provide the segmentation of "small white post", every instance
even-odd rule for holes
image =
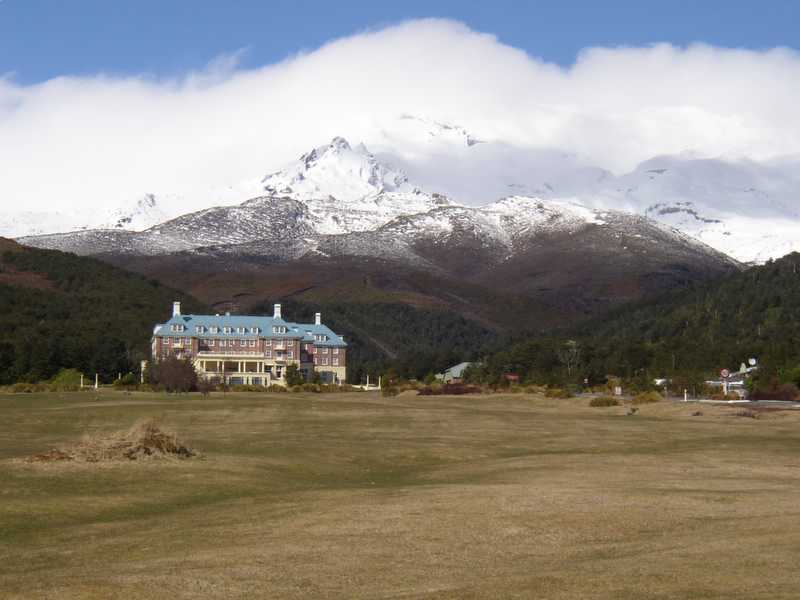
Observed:
[[[379,380],[378,387],[382,389],[382,376],[379,376]]]
[[[687,389],[684,389],[684,402],[688,402],[688,393]]]
[[[84,386],[84,376],[82,373],[80,376],[80,387],[83,388]]]
[[[95,383],[94,387],[96,391],[99,387],[99,374],[96,373],[95,379]]]
[[[368,390],[369,386],[369,374],[367,374],[366,377],[366,387]]]

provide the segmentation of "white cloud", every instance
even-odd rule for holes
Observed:
[[[420,20],[336,40],[316,50],[256,70],[238,69],[236,54],[220,58],[201,73],[192,73],[179,80],[156,80],[145,77],[61,77],[38,85],[20,86],[11,79],[0,80],[0,207],[4,210],[49,210],[120,205],[149,192],[176,197],[188,208],[220,201],[242,200],[260,176],[337,135],[386,151],[386,130],[403,113],[462,125],[481,139],[528,151],[554,150],[576,156],[578,161],[621,172],[652,156],[689,151],[701,156],[739,156],[761,161],[800,152],[800,124],[795,103],[800,96],[800,55],[790,50],[747,51],[707,47],[587,48],[569,70],[548,64],[453,21]],[[411,162],[430,158],[408,139],[400,142],[398,152]]]

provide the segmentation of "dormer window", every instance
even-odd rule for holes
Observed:
[[[328,336],[323,334],[315,334],[314,337],[315,341],[320,342],[324,342],[328,340]]]
[[[287,331],[287,327],[285,326],[273,326],[273,333],[278,333],[285,334]]]
[[[261,330],[260,329],[259,327],[251,327],[251,330],[250,330],[252,334],[259,334]]]
[[[171,331],[176,332],[182,332],[185,330],[185,326],[180,324],[176,324],[171,326]]]
[[[223,328],[223,332],[224,334],[228,334],[232,333],[232,327],[228,326],[224,326]]]
[[[241,327],[237,327],[237,333],[240,334],[244,334],[246,331],[246,329],[247,328],[239,326]]]
[[[203,326],[198,326],[195,328],[197,333],[201,334],[205,332],[205,327]]]

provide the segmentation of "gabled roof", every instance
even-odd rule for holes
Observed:
[[[449,368],[445,370],[443,374],[452,376],[457,378],[462,376],[464,371],[473,363],[469,362],[463,362]]]
[[[292,339],[312,342],[317,346],[346,347],[347,345],[342,338],[325,325],[307,324],[290,322],[283,319],[267,316],[227,315],[176,315],[165,323],[157,325],[154,329],[153,336],[213,338],[226,337],[242,337],[255,339],[261,337]],[[176,332],[171,330],[172,325],[182,325],[186,328],[184,332]],[[276,333],[272,331],[275,326],[286,327],[286,333]],[[314,334],[328,336],[326,341],[315,341]],[[218,327],[218,332],[213,334],[209,331],[211,327]],[[225,327],[231,327],[231,333],[222,333]],[[245,333],[237,333],[237,328],[245,327]],[[251,332],[253,327],[258,328],[259,333]],[[202,333],[197,331],[197,327],[203,327]]]

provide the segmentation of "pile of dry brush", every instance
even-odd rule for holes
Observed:
[[[136,422],[130,429],[103,436],[87,436],[79,443],[69,447],[55,449],[29,457],[29,462],[75,461],[82,462],[102,462],[128,460],[136,460],[148,458],[188,458],[200,456],[197,452],[180,442],[174,433],[162,431],[152,419]]]

